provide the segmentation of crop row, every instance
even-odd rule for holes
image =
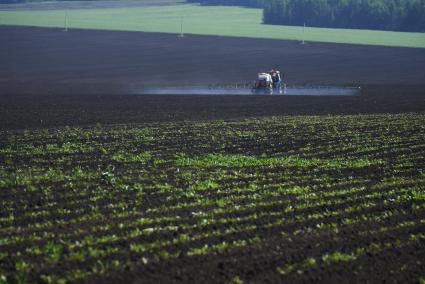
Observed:
[[[339,263],[360,261],[364,255],[391,248],[401,255],[404,247],[419,246],[424,242],[423,230],[425,219],[425,115],[420,114],[317,117],[277,117],[231,121],[192,122],[105,126],[0,132],[0,277],[8,282],[76,282],[93,277],[106,277],[127,269],[131,270],[144,269],[153,263],[199,258],[208,263],[209,259],[252,252],[257,258],[267,258],[274,246],[284,247],[299,243],[299,249],[287,254],[283,251],[275,255],[274,263],[280,263],[273,271],[277,277],[290,279],[294,274],[310,269],[322,269]],[[310,248],[308,242],[318,243]]]

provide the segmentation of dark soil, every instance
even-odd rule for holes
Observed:
[[[246,83],[255,79],[257,72],[274,68],[278,68],[287,74],[287,84],[364,85],[377,84],[408,85],[425,83],[425,49],[317,43],[302,45],[295,41],[290,41],[186,35],[183,39],[171,34],[83,30],[72,30],[68,32],[58,29],[2,26],[0,30],[0,61],[2,65],[0,72],[0,90],[4,93],[58,94],[69,93],[78,94],[131,93],[133,85],[193,85]]]
[[[380,86],[367,86],[363,88],[363,95],[356,97],[322,97],[292,96],[288,97],[258,96],[196,96],[132,95],[79,95],[75,94],[39,95],[21,95],[3,94],[0,98],[0,129],[14,129],[48,127],[70,125],[74,126],[83,125],[126,123],[157,122],[193,120],[232,119],[266,116],[315,114],[319,115],[336,114],[380,113],[425,112],[425,85],[409,86],[382,85]]]
[[[420,111],[425,110],[424,86],[425,80],[425,49],[402,48],[316,43],[302,45],[293,41],[287,41],[201,36],[188,36],[182,39],[166,34],[80,30],[63,31],[59,29],[2,26],[0,30],[0,63],[0,128],[4,129],[54,126],[186,120],[223,119],[290,114],[342,114]],[[230,96],[208,97],[184,96],[132,96],[140,86],[228,84],[250,82],[258,71],[267,69],[277,67],[287,74],[287,83],[291,85],[304,84],[327,85],[354,85],[363,87],[363,96],[349,98],[321,97],[242,97]]]

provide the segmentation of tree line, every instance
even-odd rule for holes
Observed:
[[[217,5],[234,5],[263,8],[263,20],[264,24],[291,25],[299,26],[304,24],[317,27],[369,29],[404,31],[425,32],[425,0],[186,0],[189,2],[197,2],[202,4]]]

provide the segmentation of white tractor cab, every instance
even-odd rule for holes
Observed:
[[[286,85],[282,83],[282,77],[283,77],[279,71],[271,70],[270,72],[266,72],[258,73],[258,75],[257,79],[254,84],[253,89],[252,89],[254,94],[272,94],[275,92],[276,94],[280,94],[285,93],[286,89]],[[283,93],[282,91],[283,88]]]

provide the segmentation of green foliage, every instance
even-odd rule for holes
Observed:
[[[291,264],[288,264],[277,268],[277,272],[283,275],[286,275],[290,273],[294,270],[295,266]]]
[[[304,262],[304,266],[308,267],[311,266],[309,267],[316,265],[316,259],[312,257],[307,258]]]
[[[207,244],[202,247],[196,248],[194,248],[190,249],[187,253],[188,256],[201,255],[206,255],[208,253],[209,249],[209,248]]]
[[[345,262],[355,260],[356,258],[356,256],[351,254],[347,254],[339,252],[334,252],[330,254],[326,254],[322,256],[322,260],[326,263],[328,264],[331,263],[337,263],[343,261]]]
[[[48,242],[44,248],[44,250],[46,254],[46,259],[50,262],[58,262],[60,259],[62,254],[63,248],[63,246],[59,244],[57,244],[53,242]]]
[[[244,283],[242,279],[238,276],[236,276],[232,278],[228,283],[229,284],[242,284]]]
[[[19,260],[19,261],[15,263],[15,271],[16,269],[15,279],[17,283],[22,284],[27,283],[28,279],[29,269],[30,269],[29,264],[22,260]]]
[[[105,184],[108,185],[112,185],[112,186],[116,184],[116,180],[114,172],[115,168],[114,166],[109,165],[106,170],[101,172],[100,177],[101,181]]]
[[[177,160],[176,163],[179,166],[204,167],[253,167],[257,166],[264,167],[301,167],[342,168],[358,168],[381,165],[384,163],[380,160],[356,159],[335,159],[331,160],[325,159],[306,159],[295,156],[291,156],[279,158],[268,158],[239,155],[208,154],[210,155],[192,158],[182,158]]]

